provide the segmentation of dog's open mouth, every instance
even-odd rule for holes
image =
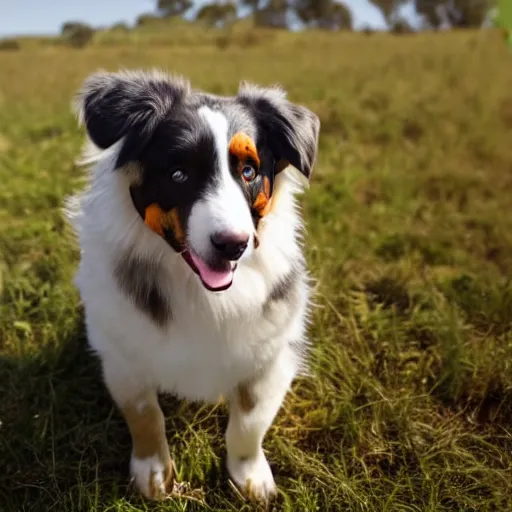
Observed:
[[[218,292],[223,291],[229,288],[233,282],[234,272],[236,268],[236,263],[226,260],[221,260],[213,266],[212,264],[206,262],[196,254],[190,250],[187,249],[181,253],[183,258],[191,268],[200,278],[204,286],[210,291]]]

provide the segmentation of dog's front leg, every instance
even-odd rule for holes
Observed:
[[[132,442],[132,452],[130,466],[131,474],[139,491],[145,496],[152,499],[162,499],[166,494],[174,478],[174,469],[166,437],[164,417],[159,405],[156,391],[152,389],[136,390],[136,386],[130,385],[131,379],[120,379],[112,372],[105,371],[105,381],[112,397],[123,414],[131,434]]]
[[[276,487],[271,470],[262,448],[262,441],[273,421],[289,388],[295,373],[291,358],[283,353],[265,373],[256,380],[240,384],[230,397],[229,402],[229,421],[226,433],[227,455],[227,464],[230,475],[241,491],[248,497],[253,499],[267,501],[276,493]]]

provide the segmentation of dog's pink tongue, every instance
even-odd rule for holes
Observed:
[[[233,270],[220,271],[211,269],[202,259],[192,252],[190,252],[190,256],[196,266],[201,278],[206,285],[214,290],[217,289],[224,288],[230,285],[233,279]]]

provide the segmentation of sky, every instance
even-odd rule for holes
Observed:
[[[154,11],[157,0],[0,0],[0,36],[58,34],[64,21],[81,21],[96,27],[101,26],[107,26],[120,21],[132,24],[140,13]],[[355,29],[361,28],[368,25],[375,28],[385,28],[385,23],[380,11],[367,0],[342,0],[353,12]],[[414,9],[410,6],[404,10],[408,17],[413,17]],[[205,0],[195,2],[198,6],[206,1]]]

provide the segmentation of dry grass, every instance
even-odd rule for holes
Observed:
[[[37,45],[1,55],[0,74],[0,511],[250,510],[230,488],[224,468],[222,432],[226,424],[226,410],[178,402],[169,397],[164,401],[169,439],[181,477],[206,490],[206,505],[179,499],[159,506],[143,502],[128,485],[129,437],[125,425],[103,390],[96,360],[86,352],[80,308],[71,281],[78,255],[60,212],[63,197],[81,186],[81,172],[72,165],[83,139],[70,112],[70,98],[86,75],[97,68],[160,66],[189,76],[195,85],[217,93],[234,93],[241,78],[286,86],[293,100],[304,102],[320,114],[323,125],[319,161],[304,206],[309,231],[307,257],[318,280],[319,305],[311,333],[315,346],[312,358],[313,377],[297,381],[264,444],[282,492],[273,509],[295,511],[512,511],[512,214],[512,58],[497,33],[461,33],[396,37],[382,35],[278,34],[241,44],[161,45],[149,37],[112,46],[96,44],[84,51]]]

